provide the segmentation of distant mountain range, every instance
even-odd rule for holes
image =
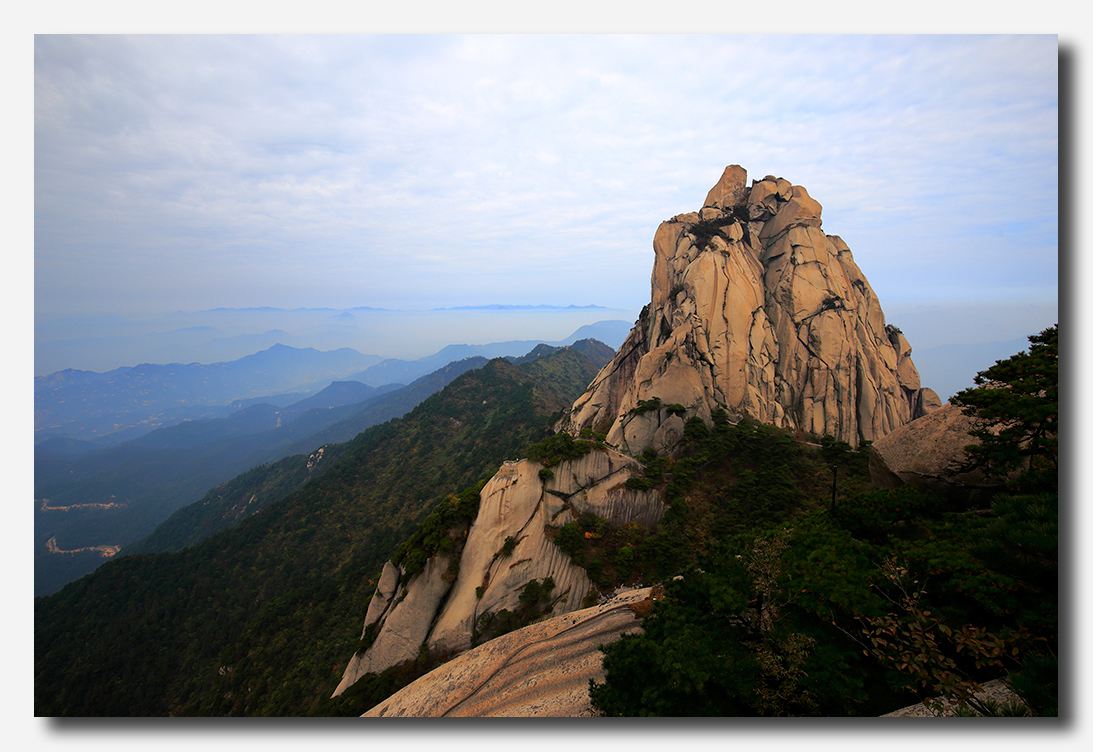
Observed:
[[[236,410],[227,416],[184,421],[115,443],[52,436],[35,446],[35,593],[46,594],[101,565],[103,559],[93,551],[67,556],[50,555],[43,544],[52,537],[64,548],[121,545],[124,552],[181,506],[245,470],[292,455],[312,453],[322,446],[348,441],[369,427],[400,417],[463,374],[486,365],[487,357],[476,356],[448,362],[404,386],[390,383],[376,388],[360,382],[338,380],[316,393],[285,405],[249,400],[232,402]],[[614,351],[600,342],[584,339],[571,346],[589,362],[605,363]],[[540,344],[506,357],[517,364],[531,363],[559,349]],[[63,514],[50,508],[69,507]],[[444,350],[458,355],[459,347]],[[105,511],[99,504],[113,502]]]
[[[328,429],[320,445],[311,440],[301,445],[304,449],[276,462],[257,467],[213,489],[200,501],[178,510],[146,539],[128,548],[128,554],[181,550],[262,510],[335,464],[354,438],[379,421],[383,410],[393,411],[398,400],[420,404],[426,398],[416,399],[415,393],[433,395],[465,373],[487,366],[490,362],[480,357],[450,364],[440,371],[422,378],[389,399],[372,401],[351,417]],[[581,340],[566,349],[540,345],[524,356],[504,359],[521,368],[535,363],[550,381],[577,383],[610,360],[615,351],[596,340]],[[563,367],[578,368],[577,374],[558,372]]]
[[[434,311],[457,310],[535,310],[539,311],[554,310],[608,310],[606,307],[592,304],[588,305],[568,305],[546,304],[529,305],[525,304],[478,304],[469,305],[442,307],[436,307],[429,309]],[[357,306],[346,308],[324,307],[300,307],[288,308],[272,306],[259,306],[255,307],[219,307],[207,309],[201,312],[326,312],[330,313],[362,311],[390,311],[396,309],[368,306]]]
[[[357,393],[363,395],[362,386],[378,388],[393,384],[404,385],[455,361],[473,357],[491,358],[523,355],[538,344],[565,346],[582,339],[593,338],[617,348],[632,326],[629,322],[610,320],[582,326],[561,341],[517,340],[476,345],[449,345],[431,355],[415,360],[386,359],[347,348],[328,351],[277,344],[237,360],[207,364],[195,363],[144,364],[101,372],[68,369],[35,378],[35,443],[60,438],[94,442],[97,447],[129,441],[155,430],[190,420],[223,418],[250,404],[285,406],[329,385],[332,381],[359,382]],[[79,446],[69,442],[70,450]]]
[[[537,345],[544,344],[554,347],[564,347],[583,339],[594,339],[604,343],[614,349],[620,345],[631,329],[633,323],[619,320],[608,320],[582,326],[564,339],[555,341],[533,340],[517,340],[476,345],[458,344],[449,345],[431,355],[415,360],[389,359],[382,361],[348,377],[356,381],[375,386],[393,382],[406,383],[455,360],[471,357],[483,357],[488,358],[518,356],[525,354]]]
[[[602,306],[596,305],[551,305],[488,304],[484,305],[471,305],[444,307],[433,308],[434,311],[467,311],[472,310],[495,311],[520,311],[525,310],[536,311],[559,310],[609,310]]]
[[[267,349],[233,361],[205,364],[196,363],[144,364],[101,372],[68,369],[35,378],[35,432],[37,440],[53,435],[92,440],[124,429],[143,427],[149,429],[189,418],[210,417],[218,412],[209,407],[229,404],[235,400],[292,391],[313,391],[337,379],[381,361],[380,356],[363,354],[348,348],[329,351],[275,345]]]
[[[92,554],[60,557],[43,553],[43,542],[54,536],[65,547],[100,545],[105,542],[124,546],[144,536],[176,509],[244,470],[300,452],[310,452],[327,443],[347,440],[369,427],[399,417],[462,374],[486,364],[486,358],[473,358],[451,363],[407,386],[387,385],[378,389],[359,383],[336,382],[312,396],[284,407],[264,403],[249,405],[226,417],[188,421],[156,430],[126,442],[111,446],[56,437],[39,443],[35,449],[35,499],[49,499],[49,506],[96,503],[110,498],[119,505],[108,512],[78,507],[62,515],[36,501],[35,522],[35,589],[38,594],[50,592],[102,564],[102,559]]]
[[[348,308],[320,307],[299,307],[289,308],[270,306],[258,306],[256,307],[217,307],[210,309],[205,309],[200,312],[211,312],[215,313],[224,312],[329,312],[336,313],[346,311],[387,311],[391,309],[381,307],[363,306],[356,306]]]

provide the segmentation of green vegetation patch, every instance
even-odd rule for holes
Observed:
[[[602,445],[595,441],[575,438],[567,433],[562,432],[550,436],[528,447],[527,456],[530,460],[540,463],[546,468],[553,467],[563,461],[579,459]]]
[[[480,493],[486,482],[485,480],[456,494],[451,494],[434,508],[414,532],[397,548],[392,556],[392,561],[403,568],[405,576],[412,577],[421,572],[429,558],[439,553],[453,555],[457,554],[456,548],[465,540],[466,532],[477,515],[480,503]]]
[[[993,394],[969,391],[959,401],[981,415],[1003,415],[1012,430],[974,458],[1008,479],[1008,487],[994,494],[875,489],[867,483],[868,448],[855,450],[828,438],[816,452],[767,426],[731,425],[719,414],[711,428],[688,420],[683,454],[667,471],[666,495],[671,504],[658,530],[633,547],[647,581],[666,581],[666,593],[643,623],[644,634],[627,636],[605,648],[606,681],[591,687],[592,704],[605,715],[769,715],[874,716],[933,697],[954,697],[963,713],[1017,715],[1019,709],[982,702],[974,695],[978,684],[1004,675],[1038,716],[1058,713],[1058,520],[1056,410],[1051,401],[1057,335],[1052,329],[1032,338],[1034,353],[997,364],[989,372],[1015,385],[1003,396],[996,380],[983,380]],[[556,536],[575,558],[588,559],[601,539],[586,541],[578,526]],[[837,477],[837,504],[831,503],[832,480]]]
[[[522,589],[519,596],[517,609],[510,611],[504,608],[496,612],[487,612],[480,615],[476,623],[472,643],[477,645],[501,635],[521,628],[539,620],[551,612],[555,601],[553,594],[555,583],[551,576],[540,580],[531,580]]]
[[[234,527],[177,553],[122,557],[52,596],[35,600],[35,710],[40,716],[263,715],[299,716],[331,712],[359,715],[369,704],[326,704],[350,657],[360,647],[361,621],[383,564],[397,548],[412,572],[476,509],[477,494],[447,496],[447,490],[468,488],[547,433],[556,417],[580,395],[602,365],[568,348],[520,367],[498,359],[460,377],[404,417],[369,429],[342,447],[325,472]],[[397,684],[390,674],[385,680],[369,676],[361,681]],[[434,512],[433,521],[419,532],[416,527]]]
[[[629,411],[629,414],[635,416],[650,412],[658,411],[662,407],[662,403],[660,397],[652,397],[646,400],[639,400],[636,406]]]

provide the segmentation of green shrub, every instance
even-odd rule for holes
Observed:
[[[528,458],[549,468],[567,460],[579,459],[599,446],[595,442],[577,439],[562,431],[530,446],[527,451]]]
[[[631,415],[640,415],[645,413],[659,410],[663,406],[659,397],[653,397],[646,400],[639,400],[636,407],[632,408],[629,413]]]
[[[572,558],[576,558],[580,550],[583,543],[583,532],[576,521],[571,521],[557,529],[553,542],[557,547]]]
[[[502,609],[496,612],[487,612],[480,615],[475,624],[473,643],[479,644],[537,621],[551,610],[553,603],[553,592],[555,585],[553,578],[549,576],[541,580],[531,580],[522,589],[519,596],[517,608],[513,611]]]
[[[714,236],[719,236],[728,241],[728,238],[721,226],[731,224],[732,218],[724,216],[720,216],[705,220],[701,220],[687,229],[694,237],[694,243],[697,248],[702,249],[707,246]]]

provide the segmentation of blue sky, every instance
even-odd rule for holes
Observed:
[[[38,37],[35,46],[35,294],[40,314],[136,313],[229,306],[376,306],[418,308],[479,303],[595,304],[635,310],[648,300],[652,233],[660,220],[697,207],[726,164],[741,163],[754,178],[773,173],[805,186],[824,206],[824,228],[846,239],[886,307],[978,303],[1054,310],[1057,284],[1057,50],[1055,37],[599,36],[453,36],[342,37]]]

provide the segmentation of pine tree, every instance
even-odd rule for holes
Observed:
[[[975,376],[977,386],[959,392],[950,401],[978,420],[980,426],[971,432],[981,443],[967,448],[969,467],[981,467],[993,475],[1004,476],[1019,470],[1026,482],[1057,484],[1058,432],[1058,324],[1029,337],[1030,348],[998,362]]]

